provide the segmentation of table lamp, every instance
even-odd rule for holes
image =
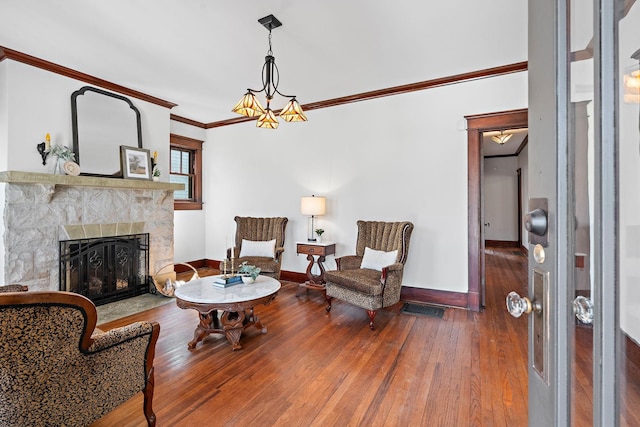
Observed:
[[[324,215],[326,210],[326,199],[323,197],[316,197],[313,195],[310,197],[301,197],[301,214],[305,215],[310,216],[310,227],[308,237],[308,242],[315,242],[316,240],[314,233],[314,220],[315,216]]]

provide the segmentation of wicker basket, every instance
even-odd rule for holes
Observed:
[[[152,289],[152,293],[157,293],[169,297],[173,297],[176,288],[185,283],[185,281],[176,281],[176,273],[173,269],[168,270],[169,267],[173,267],[176,265],[183,265],[194,271],[191,278],[186,282],[200,278],[196,269],[188,263],[177,263],[167,265],[159,269],[156,273],[156,275],[151,277],[153,283],[156,289]],[[167,270],[164,274],[163,270]]]

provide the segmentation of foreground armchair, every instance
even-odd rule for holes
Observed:
[[[325,272],[327,306],[326,310],[330,311],[332,307],[332,298],[337,298],[367,310],[370,320],[369,327],[374,330],[374,320],[378,309],[390,306],[399,303],[404,266],[407,259],[409,244],[412,231],[414,227],[411,222],[397,222],[357,221],[358,233],[356,248],[356,255],[345,256],[336,259],[337,270]]]
[[[231,258],[231,250],[235,249],[234,256],[235,268],[246,261],[248,265],[254,265],[261,269],[261,274],[279,279],[281,270],[282,256],[284,250],[285,234],[288,218],[282,217],[260,218],[236,216],[234,219],[236,223],[235,248],[228,250],[227,257]]]
[[[158,323],[138,322],[105,332],[95,329],[97,319],[96,308],[90,300],[79,294],[64,292],[13,292],[0,294],[0,426],[87,426],[143,390],[144,395],[144,414],[150,427],[157,422],[152,407],[154,383],[153,359],[160,327]]]

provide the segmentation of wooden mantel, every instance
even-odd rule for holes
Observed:
[[[156,182],[149,180],[140,180],[104,177],[84,176],[76,176],[16,171],[2,171],[0,174],[0,182],[23,184],[38,184],[51,185],[108,188],[131,189],[176,191],[185,189],[183,184],[163,182]]]

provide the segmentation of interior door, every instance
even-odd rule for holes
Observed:
[[[638,366],[640,351],[640,258],[640,12],[634,0],[560,0],[543,2],[529,1],[529,124],[531,144],[529,150],[529,204],[524,226],[529,230],[529,290],[527,296],[508,295],[507,307],[516,316],[529,312],[529,426],[564,425],[640,425],[637,408],[640,401]]]

